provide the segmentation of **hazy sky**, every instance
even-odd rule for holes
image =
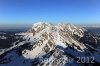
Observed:
[[[54,23],[61,22],[69,22],[77,24],[85,24],[96,23],[100,23],[100,0],[0,0],[0,24],[30,24],[36,22],[45,21]]]

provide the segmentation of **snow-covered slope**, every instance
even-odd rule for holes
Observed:
[[[99,45],[100,41],[98,37],[96,37],[91,33],[90,33],[86,30],[83,28],[76,26],[75,26],[71,24],[58,24],[56,25],[45,23],[40,22],[40,23],[33,24],[32,28],[30,29],[25,33],[16,33],[19,35],[23,35],[20,37],[22,37],[24,41],[20,42],[16,45],[15,45],[1,55],[0,56],[0,66],[71,66],[69,65],[76,66],[82,65],[84,66],[84,64],[77,64],[80,63],[87,63],[88,60],[88,63],[100,63],[100,54],[99,56],[100,50],[99,52],[100,47]],[[85,60],[83,59],[83,61],[79,59],[85,58]]]

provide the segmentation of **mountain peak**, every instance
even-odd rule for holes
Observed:
[[[45,22],[36,22],[38,23],[34,23],[32,27],[41,26],[45,25],[49,25],[49,23]]]
[[[74,58],[76,59],[78,57],[88,57],[94,56],[95,58],[95,62],[100,62],[99,57],[98,59],[99,53],[97,53],[99,47],[95,45],[99,45],[100,43],[97,42],[100,42],[99,39],[94,37],[95,36],[91,34],[93,33],[85,32],[81,27],[75,26],[72,24],[52,24],[40,22],[39,23],[35,23],[29,31],[30,32],[22,33],[18,34],[23,36],[20,37],[23,38],[20,40],[19,38],[19,41],[14,43],[15,45],[6,51],[8,51],[8,55],[6,52],[0,56],[0,63],[2,64],[1,66],[10,66],[18,63],[15,61],[18,61],[19,66],[25,66],[23,65],[30,66],[47,66],[45,65],[52,66],[69,66],[71,64],[75,64],[78,62],[75,60],[73,60],[73,62],[69,64],[66,63],[66,61],[70,60],[67,58]],[[45,59],[49,59],[47,60],[45,62]],[[23,39],[24,40],[22,42],[21,40]],[[7,64],[4,62],[7,61]],[[1,63],[5,63],[4,65]],[[89,59],[84,60],[86,61]],[[93,52],[91,51],[92,49],[93,51]],[[78,66],[78,65],[79,64],[75,65]],[[41,60],[42,57],[42,62]],[[16,58],[18,59],[15,59]]]

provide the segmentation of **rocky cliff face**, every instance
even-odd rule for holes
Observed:
[[[23,66],[66,66],[70,65],[77,66],[82,65],[84,66],[86,64],[80,64],[82,63],[100,63],[100,47],[99,45],[100,41],[99,37],[95,37],[92,33],[88,32],[86,29],[76,26],[75,26],[71,24],[58,24],[56,25],[45,23],[40,22],[40,23],[33,24],[32,28],[25,33],[16,33],[19,35],[23,35],[21,36],[23,40],[23,41],[18,43],[18,44],[13,46],[13,47],[8,49],[7,51],[3,52],[0,56],[0,65],[3,66],[7,66],[5,65],[11,66],[11,65],[21,66],[25,65]],[[89,64],[91,65],[93,64]]]

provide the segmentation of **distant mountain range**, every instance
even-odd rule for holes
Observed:
[[[96,28],[100,28],[100,24],[82,24],[78,26],[85,27],[91,27]]]
[[[31,25],[27,24],[29,25],[20,24],[22,25],[18,24],[20,25],[10,24],[2,24],[4,25],[0,25],[0,33],[1,31],[6,32],[24,32],[31,28]]]

